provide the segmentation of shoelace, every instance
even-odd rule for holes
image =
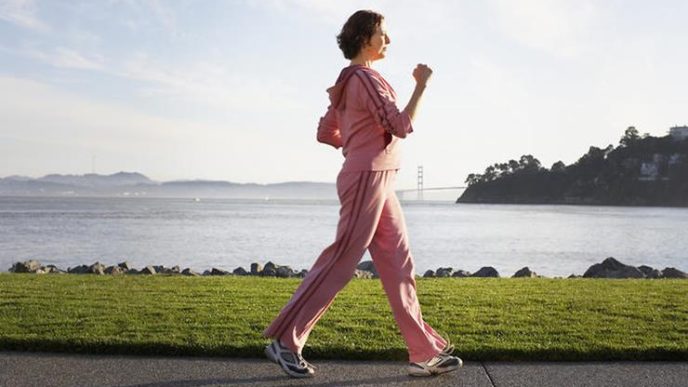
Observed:
[[[449,339],[446,339],[446,345],[445,347],[440,354],[443,355],[451,356],[455,349],[454,345],[451,343]]]
[[[315,370],[318,367],[316,367],[303,358],[301,354],[297,354],[297,357],[301,366],[304,366],[309,367]]]

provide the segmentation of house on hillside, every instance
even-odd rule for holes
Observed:
[[[669,133],[672,137],[675,140],[679,141],[684,140],[688,138],[688,126],[683,125],[685,126],[677,126],[671,127]]]

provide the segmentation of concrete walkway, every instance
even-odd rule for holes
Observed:
[[[389,362],[315,361],[319,371],[315,378],[306,380],[288,379],[277,366],[262,359],[192,358],[80,355],[16,352],[0,352],[0,387],[33,386],[115,386],[160,387],[165,386],[180,387],[246,385],[275,386],[303,385],[314,386],[363,386],[367,385],[394,386],[541,386],[688,386],[688,362],[582,362],[556,363],[538,362],[516,363],[494,362],[467,362],[459,371],[432,378],[411,378],[406,375],[405,362]]]

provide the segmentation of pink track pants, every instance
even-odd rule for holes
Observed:
[[[300,353],[313,327],[332,303],[336,295],[352,278],[357,265],[367,248],[378,272],[395,318],[407,346],[411,363],[425,361],[437,355],[446,346],[446,341],[423,320],[416,292],[414,264],[410,251],[405,222],[402,210],[393,188],[396,170],[380,171],[340,172],[337,178],[337,188],[341,206],[335,242],[322,252],[290,300],[272,323],[264,332],[264,336],[278,339],[293,351]]]

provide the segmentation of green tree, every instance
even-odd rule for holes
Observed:
[[[551,170],[553,172],[564,172],[566,167],[566,166],[562,161],[558,161],[552,165]]]
[[[630,126],[625,130],[624,135],[620,140],[620,145],[624,146],[628,146],[640,139],[640,136],[638,131],[634,126]]]

